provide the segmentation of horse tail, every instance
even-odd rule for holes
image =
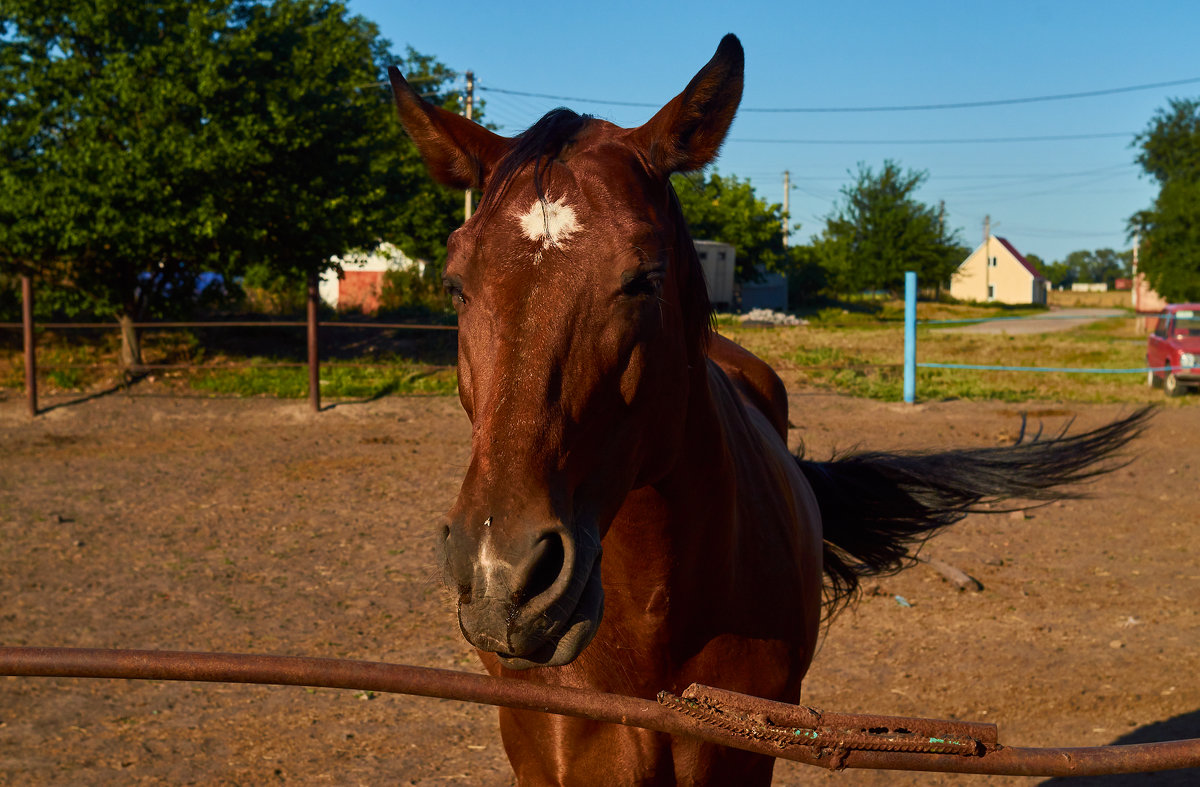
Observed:
[[[1082,492],[1063,488],[1093,478],[1129,464],[1114,455],[1143,430],[1155,410],[1147,405],[1124,418],[1087,432],[1067,436],[1069,425],[1056,435],[1044,439],[1040,432],[1026,440],[1024,424],[1014,445],[935,452],[866,452],[845,454],[820,463],[797,456],[796,461],[815,493],[824,525],[823,546],[827,614],[831,616],[858,596],[861,578],[892,574],[914,563],[916,549],[935,532],[976,512],[1000,513],[1025,507],[997,509],[990,506],[1009,499],[1041,501],[1084,497]]]

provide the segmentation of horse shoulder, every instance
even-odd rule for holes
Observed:
[[[786,444],[786,397],[782,384],[766,364],[748,352],[732,345],[737,352],[724,355],[754,362],[736,368],[752,372],[732,377],[716,359],[710,366],[709,390],[722,434],[732,488],[732,519],[727,523],[729,543],[721,545],[735,571],[724,594],[737,609],[737,627],[754,629],[754,639],[763,642],[775,641],[786,643],[791,657],[770,656],[768,661],[788,663],[788,683],[797,686],[810,661],[819,625],[822,574],[821,519],[815,495]],[[753,404],[756,397],[768,404],[778,402],[774,408]],[[751,380],[760,384],[749,389],[753,396],[746,393]],[[765,613],[760,620],[755,617],[758,611]]]
[[[752,353],[723,336],[714,335],[709,346],[709,358],[724,372],[745,403],[757,410],[767,418],[773,428],[786,443],[789,422],[787,393],[783,382],[770,366]]]

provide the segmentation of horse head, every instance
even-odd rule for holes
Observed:
[[[471,459],[458,497],[441,530],[443,573],[448,587],[457,593],[460,629],[476,648],[496,653],[505,667],[557,666],[571,662],[590,643],[602,618],[601,541],[630,491],[662,480],[673,468],[683,436],[689,392],[706,373],[705,350],[711,316],[701,271],[669,179],[673,172],[700,169],[715,157],[732,121],[742,92],[743,54],[737,38],[726,35],[713,58],[677,96],[640,127],[628,129],[562,109],[553,111],[521,135],[509,139],[423,101],[393,68],[389,72],[400,118],[434,178],[449,187],[481,189],[480,210],[449,238],[444,284],[459,316],[459,398],[473,425]]]

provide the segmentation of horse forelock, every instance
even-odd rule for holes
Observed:
[[[489,179],[475,220],[486,226],[510,201],[510,192],[518,177],[532,167],[533,185],[537,200],[531,208],[526,205],[517,205],[514,215],[533,224],[546,220],[544,240],[552,242],[557,236],[548,220],[557,212],[569,234],[575,230],[575,215],[565,203],[561,204],[552,199],[547,189],[546,176],[552,164],[579,138],[598,123],[594,117],[565,108],[558,108],[549,112],[514,139]],[[680,295],[690,362],[697,364],[702,361],[713,331],[712,310],[700,262],[677,196],[668,181],[666,185],[666,203],[661,215],[670,225],[667,236],[673,246],[675,263],[679,268]],[[536,228],[526,227],[526,237],[541,238]]]
[[[550,165],[563,151],[593,120],[592,116],[579,114],[566,108],[559,108],[549,112],[532,126],[513,139],[507,151],[490,178],[481,203],[479,221],[486,222],[501,208],[516,177],[528,167],[532,166],[534,187],[539,200],[546,200],[544,176]]]

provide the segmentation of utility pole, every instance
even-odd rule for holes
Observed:
[[[1140,232],[1136,232],[1132,252],[1132,280],[1133,284],[1132,291],[1132,304],[1136,312],[1140,312],[1140,303],[1141,283],[1142,279],[1139,273],[1139,260]]]
[[[990,237],[991,233],[990,226],[990,215],[985,215],[984,219],[983,230],[985,264],[985,294],[987,300],[991,300],[990,293],[991,288],[990,277]]]
[[[783,174],[784,178],[783,183],[783,247],[786,252],[789,246],[790,216],[789,206],[790,204],[790,172],[785,170]]]
[[[474,72],[469,70],[465,73],[466,81],[465,110],[465,117],[469,120],[473,119]],[[472,190],[468,188],[465,192],[464,209],[464,222],[470,219],[473,213],[473,195]]]
[[[938,215],[938,244],[942,244],[945,238],[945,200],[939,200]],[[939,278],[935,283],[935,299],[940,302],[941,294],[941,284],[944,282]]]

